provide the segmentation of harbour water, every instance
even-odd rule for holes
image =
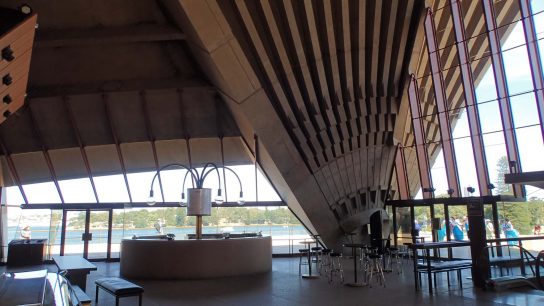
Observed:
[[[262,235],[271,236],[273,240],[274,253],[287,253],[291,252],[290,248],[301,240],[310,238],[305,228],[300,225],[249,225],[245,226],[237,225],[223,225],[221,226],[211,226],[203,228],[203,233],[221,233],[225,232],[234,233],[256,233],[260,232]],[[48,254],[53,255],[59,253],[61,241],[61,227],[51,227],[41,226],[41,227],[31,227],[31,239],[47,239],[49,247]],[[112,228],[112,245],[111,247],[112,255],[118,253],[121,239],[138,236],[156,235],[160,233],[154,228],[142,228],[136,229]],[[94,253],[95,257],[99,257],[107,250],[107,237],[108,233],[107,228],[91,228],[92,239],[89,243],[89,252]],[[84,228],[68,228],[66,232],[65,254],[77,254],[83,252],[83,243],[81,239],[84,232]],[[174,234],[177,239],[187,239],[187,234],[195,234],[195,227],[172,227],[168,226],[163,229],[163,234]],[[14,227],[8,227],[8,241],[15,239],[21,239],[20,228]]]

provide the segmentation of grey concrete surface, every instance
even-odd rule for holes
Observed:
[[[410,261],[404,261],[404,274],[386,273],[387,287],[383,288],[376,284],[372,288],[366,287],[357,288],[344,286],[338,282],[329,284],[325,277],[314,279],[303,279],[298,276],[298,258],[273,258],[273,272],[254,276],[233,277],[210,280],[178,281],[157,281],[131,280],[145,288],[143,302],[145,306],[189,305],[193,306],[208,305],[232,306],[237,305],[289,306],[310,305],[314,306],[325,305],[341,305],[404,306],[439,305],[443,306],[466,305],[482,306],[493,305],[512,305],[523,306],[544,305],[544,292],[525,288],[501,292],[488,292],[473,288],[467,273],[463,273],[463,290],[454,285],[448,289],[445,277],[438,277],[439,286],[435,295],[429,297],[425,281],[422,292],[415,292]],[[119,276],[119,263],[97,262],[98,270],[90,273],[87,284],[87,293],[94,299],[95,289],[94,280],[103,276]],[[100,291],[98,305],[115,305],[112,295]],[[350,268],[351,259],[344,258],[346,283],[352,281],[353,272]],[[121,298],[121,306],[137,305],[138,301],[136,297]],[[49,270],[56,271],[55,265],[46,265]],[[6,267],[0,267],[0,272],[6,271]],[[456,283],[452,273],[452,284]],[[219,253],[217,260],[221,260]]]

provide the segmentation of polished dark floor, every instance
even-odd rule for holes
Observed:
[[[372,287],[348,287],[336,282],[329,284],[325,277],[314,279],[301,279],[298,275],[298,258],[273,258],[273,272],[267,274],[209,280],[177,281],[158,281],[132,280],[145,288],[143,304],[147,306],[164,305],[219,305],[223,306],[254,305],[368,305],[376,306],[384,305],[442,305],[510,305],[525,306],[544,305],[544,292],[526,288],[499,292],[491,292],[473,288],[471,280],[463,274],[463,289],[459,288],[452,274],[452,287],[448,288],[446,278],[438,278],[439,285],[436,294],[429,296],[427,289],[427,283],[423,282],[423,291],[415,293],[410,261],[404,261],[404,274],[386,273],[387,286],[383,288],[374,283]],[[103,276],[119,276],[119,263],[107,263],[97,262],[98,269],[89,275],[86,292],[94,299],[95,289],[94,280]],[[101,290],[98,305],[115,305],[113,297]],[[353,270],[350,269],[352,261],[346,258],[344,261],[346,282],[353,281]],[[132,297],[121,299],[120,305],[137,305],[137,298]],[[56,266],[46,265],[52,271],[56,271]],[[0,267],[0,272],[4,271],[6,267]]]

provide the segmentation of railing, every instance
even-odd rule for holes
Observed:
[[[544,269],[544,251],[541,251],[537,256],[536,265],[535,263],[536,275],[536,280],[537,284],[539,287],[539,289],[544,290],[544,271],[540,271]]]
[[[489,267],[487,278],[487,284],[490,286],[499,286],[504,284],[508,285],[515,282],[521,282],[536,288],[538,287],[542,289],[543,284],[540,275],[542,266],[541,262],[544,258],[539,261],[538,256],[544,256],[543,252],[527,250],[523,245],[525,241],[526,246],[531,241],[544,240],[544,236],[529,236],[525,237],[509,238],[490,239],[486,241],[489,245],[483,250],[482,259]],[[500,276],[491,275],[498,270]],[[502,272],[506,268],[506,275]]]

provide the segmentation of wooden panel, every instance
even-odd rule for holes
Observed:
[[[32,49],[32,44],[33,44],[35,28],[37,17],[38,16],[34,14],[12,29],[12,30],[2,34],[0,37],[0,51],[9,46],[13,51],[13,56],[17,59],[21,55]],[[10,62],[4,60],[0,60],[0,70],[4,69],[4,68],[10,64]]]

